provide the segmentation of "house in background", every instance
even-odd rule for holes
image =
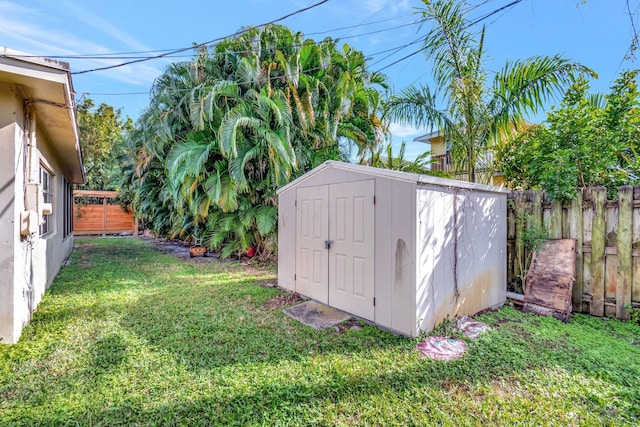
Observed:
[[[468,181],[468,173],[466,170],[460,171],[456,171],[454,167],[450,149],[450,145],[441,131],[436,131],[416,137],[414,141],[425,143],[430,145],[431,157],[432,161],[431,170],[436,170],[446,172],[450,174],[452,178],[457,180]],[[476,167],[476,173],[477,181],[481,183],[501,187],[505,186],[504,176],[497,170],[493,168],[493,156],[489,153],[483,158],[479,158]]]
[[[0,47],[0,343],[15,343],[30,320],[31,315],[72,249],[73,242],[72,227],[73,184],[86,182],[79,141],[70,71],[67,63],[32,56]]]

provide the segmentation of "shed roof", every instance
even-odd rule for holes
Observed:
[[[503,188],[481,184],[443,178],[433,176],[399,171],[366,166],[336,161],[326,161],[310,171],[277,190],[277,194],[282,193],[300,184],[311,177],[322,172],[333,169],[355,172],[355,173],[366,174],[376,177],[381,177],[393,180],[415,183],[419,185],[432,185],[450,188],[458,188],[486,192],[508,194],[510,190]]]
[[[64,170],[74,183],[84,183],[86,179],[80,147],[77,120],[74,105],[72,81],[68,63],[41,57],[34,57],[18,51],[0,47],[0,81],[19,86],[25,99],[25,105],[32,105],[41,123],[42,127],[53,143]]]

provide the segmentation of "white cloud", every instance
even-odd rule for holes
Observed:
[[[7,47],[35,55],[50,56],[73,56],[83,54],[108,54],[114,51],[101,44],[89,40],[79,34],[73,34],[69,29],[73,29],[74,25],[70,22],[65,25],[65,30],[55,30],[55,25],[50,25],[49,20],[56,17],[46,15],[43,11],[31,8],[24,7],[15,3],[5,1],[0,3],[0,33],[3,43]],[[162,71],[155,66],[165,61],[155,61],[154,64],[148,63],[142,63],[110,69],[99,73],[104,77],[117,81],[137,85],[149,86]],[[138,50],[149,50],[146,46],[126,34],[107,22],[79,8],[76,13],[79,19],[97,26],[109,36],[124,43],[128,48]],[[123,59],[86,59],[62,58],[70,63],[72,72],[120,64]]]
[[[394,137],[403,138],[411,137],[410,140],[413,140],[413,138],[426,133],[425,131],[408,125],[403,125],[393,122],[389,127],[390,132]]]
[[[103,19],[91,11],[84,8],[72,1],[64,1],[58,0],[67,11],[75,16],[81,21],[94,29],[102,32],[110,37],[123,43],[134,50],[143,51],[151,50],[150,48],[124,32],[119,28],[111,23]]]

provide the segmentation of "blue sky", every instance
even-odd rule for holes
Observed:
[[[124,59],[83,59],[75,56],[129,52],[142,52],[186,47],[231,34],[244,26],[259,25],[315,3],[319,0],[253,0],[217,1],[183,0],[170,5],[156,1],[35,0],[9,1],[0,0],[0,45],[40,56],[59,56],[70,64],[73,72],[122,63]],[[639,0],[525,0],[483,20],[487,27],[485,43],[489,69],[496,72],[508,60],[522,59],[535,55],[561,54],[592,68],[600,77],[592,83],[592,91],[606,92],[621,70],[640,67],[638,61],[624,60],[632,38],[631,26],[627,5],[635,17],[640,7]],[[427,30],[410,24],[416,20],[415,8],[423,4],[418,0],[330,0],[323,5],[280,22],[315,39],[334,37],[364,52],[370,58],[370,70],[378,70],[419,49],[420,44],[413,44],[390,56],[389,50],[412,42]],[[78,97],[85,96],[123,109],[123,113],[135,120],[148,103],[148,92],[154,80],[170,62],[187,58],[178,57],[171,59],[160,59],[103,71],[74,75],[74,86]],[[419,54],[383,70],[397,92],[412,83],[430,83],[429,63]],[[393,126],[394,143],[407,140],[409,157],[414,157],[427,147],[411,141],[422,131],[400,126]],[[471,0],[470,18],[477,19],[512,2],[512,0]],[[544,120],[545,114],[529,118],[533,121]],[[472,27],[479,32],[482,23]]]

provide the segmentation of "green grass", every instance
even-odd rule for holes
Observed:
[[[466,355],[454,362],[436,362],[417,356],[416,340],[396,336],[371,326],[339,333],[334,330],[314,331],[264,303],[284,292],[258,284],[275,280],[275,271],[232,262],[189,262],[158,252],[153,246],[135,239],[81,239],[70,264],[63,268],[16,346],[0,345],[0,425],[36,426],[203,425],[533,425],[637,425],[640,421],[640,325],[576,315],[566,325],[553,319],[524,314],[510,307],[478,317],[493,328],[471,344]]]

